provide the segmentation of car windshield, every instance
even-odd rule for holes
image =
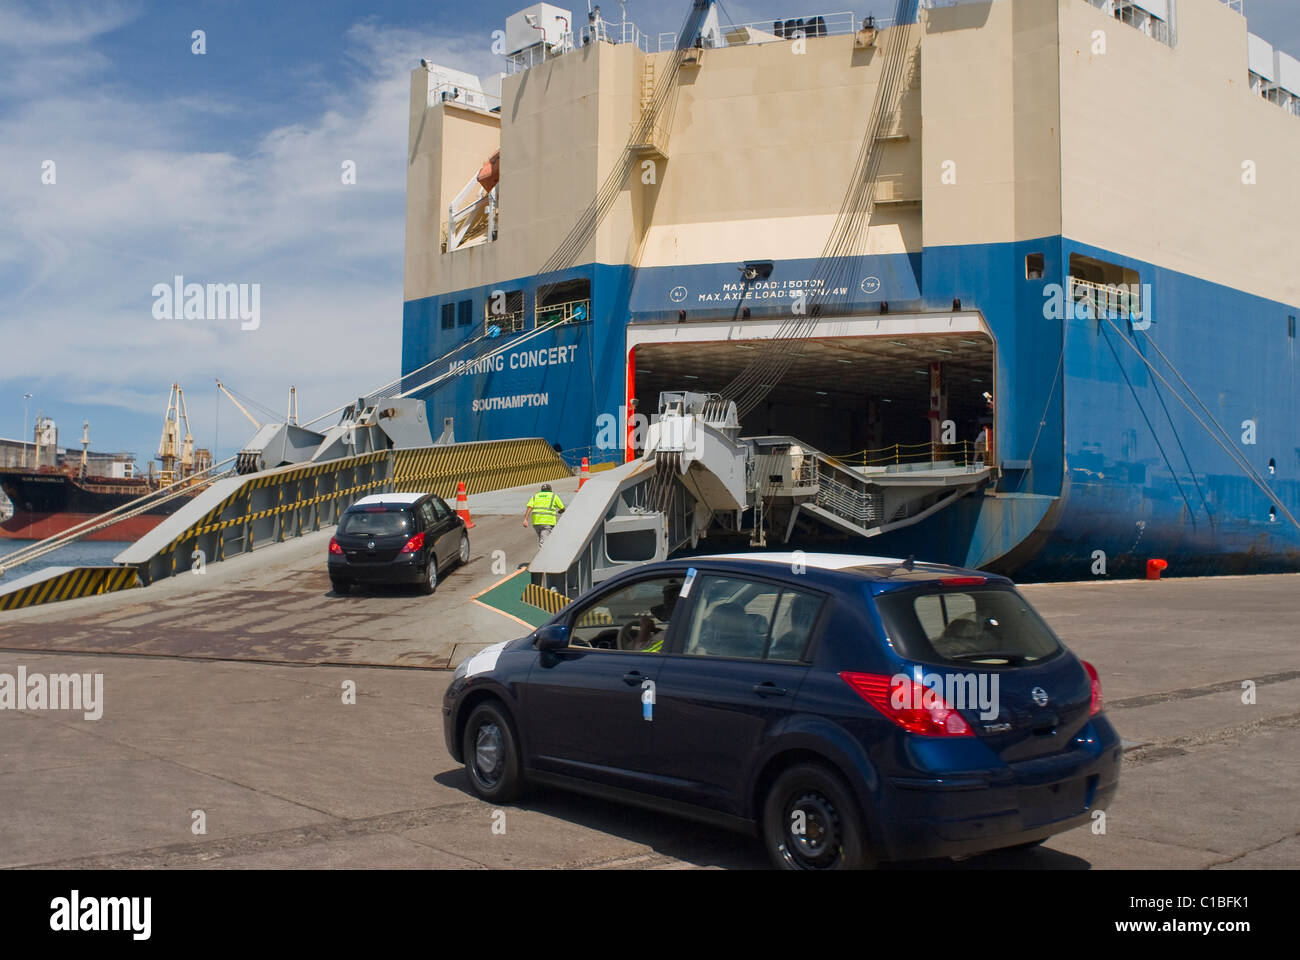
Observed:
[[[936,584],[884,594],[875,599],[891,641],[902,656],[926,662],[963,663],[1020,664],[1039,661],[1055,654],[1061,647],[1054,635],[1025,599],[1015,589],[993,588],[966,590],[945,589]]]
[[[339,533],[369,536],[387,536],[405,534],[413,529],[411,514],[405,510],[373,510],[365,508],[345,513],[339,529]]]

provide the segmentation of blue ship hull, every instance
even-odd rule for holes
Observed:
[[[1294,305],[1278,303],[1056,236],[1018,243],[929,248],[918,254],[861,258],[849,275],[876,278],[880,283],[850,288],[849,310],[875,314],[886,301],[892,313],[949,310],[954,300],[982,313],[995,340],[997,459],[1004,469],[996,488],[960,500],[921,523],[870,540],[871,552],[998,569],[1026,580],[1142,576],[1151,557],[1169,561],[1168,576],[1300,571],[1300,532],[1227,451],[1242,455],[1288,512],[1300,515],[1300,426]],[[431,424],[453,416],[458,441],[540,436],[577,456],[593,447],[601,415],[617,416],[626,399],[625,331],[628,323],[674,320],[684,308],[689,320],[733,318],[740,304],[694,296],[735,284],[736,266],[730,263],[636,269],[598,264],[496,286],[525,289],[531,304],[539,285],[581,276],[591,280],[591,321],[555,327],[504,350],[492,368],[456,375],[427,396]],[[1135,269],[1150,291],[1148,330],[1090,317],[1052,318],[1044,308],[1050,284],[1065,285],[1071,253]],[[479,318],[492,287],[406,302],[401,369],[409,375],[481,331],[475,326],[440,330],[440,305],[470,299]],[[743,301],[755,319],[789,314],[789,302],[755,296]],[[773,276],[811,276],[817,263],[777,260]],[[1043,254],[1043,276],[1026,280],[1026,255]],[[408,387],[445,371],[443,365],[411,377]]]

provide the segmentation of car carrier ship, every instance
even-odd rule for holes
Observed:
[[[180,508],[207,485],[201,476],[212,466],[210,450],[195,448],[181,387],[173,383],[159,449],[160,469],[143,476],[135,476],[134,461],[130,454],[98,455],[89,452],[89,422],[84,425],[81,454],[60,451],[56,426],[50,418],[38,417],[32,445],[22,444],[20,465],[0,468],[0,487],[9,506],[0,517],[0,539],[44,540],[77,528],[94,527],[82,537],[88,540],[121,541],[138,539]],[[115,522],[107,522],[120,511],[123,515]],[[121,510],[131,504],[135,509]]]
[[[861,523],[874,553],[988,568],[1030,579],[1142,575],[1152,557],[1167,559],[1172,574],[1300,570],[1300,411],[1297,396],[1300,61],[1250,33],[1240,3],[1221,0],[899,0],[879,18],[850,12],[731,25],[708,0],[689,0],[680,32],[649,38],[632,21],[538,3],[506,20],[504,75],[488,81],[426,62],[412,72],[401,389],[459,441],[539,436],[593,462],[634,458],[665,397],[683,390],[735,408],[740,433],[837,464],[882,489],[908,482],[929,494],[901,500],[863,494]],[[767,539],[824,549],[852,532],[811,512],[772,524]]]

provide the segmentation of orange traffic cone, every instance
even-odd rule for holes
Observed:
[[[457,514],[464,522],[467,529],[473,529],[475,525],[472,520],[468,506],[466,487],[464,481],[459,481],[457,490],[456,501],[456,510]]]
[[[578,488],[581,489],[583,485],[590,478],[588,458],[584,456],[581,462],[580,478]]]

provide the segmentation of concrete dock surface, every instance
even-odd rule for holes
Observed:
[[[332,528],[206,565],[201,573],[187,572],[139,589],[0,613],[0,647],[100,653],[125,653],[293,663],[341,663],[435,667],[453,666],[486,645],[521,635],[529,627],[470,600],[530,562],[538,548],[535,532],[523,524],[524,505],[538,485],[478,494],[469,498],[471,555],[469,564],[447,572],[433,596],[423,596],[413,588],[370,588],[341,597],[332,593],[325,561]],[[578,478],[554,480],[554,490],[567,500],[577,490]]]
[[[765,867],[758,841],[714,828],[555,791],[540,791],[500,812],[475,798],[443,746],[440,701],[451,674],[442,669],[490,642],[523,634],[524,625],[468,599],[530,559],[536,539],[504,497],[497,511],[476,511],[471,563],[447,575],[432,598],[398,590],[336,598],[325,574],[327,531],[136,591],[0,615],[0,673],[102,673],[104,713],[95,721],[70,712],[0,710],[0,867]],[[1275,868],[1300,866],[1300,575],[1025,586],[1024,591],[1072,649],[1099,668],[1109,716],[1128,745],[1121,784],[1103,835],[1077,828],[1032,851],[905,865],[941,868]],[[504,553],[505,575],[492,570],[494,550]]]

